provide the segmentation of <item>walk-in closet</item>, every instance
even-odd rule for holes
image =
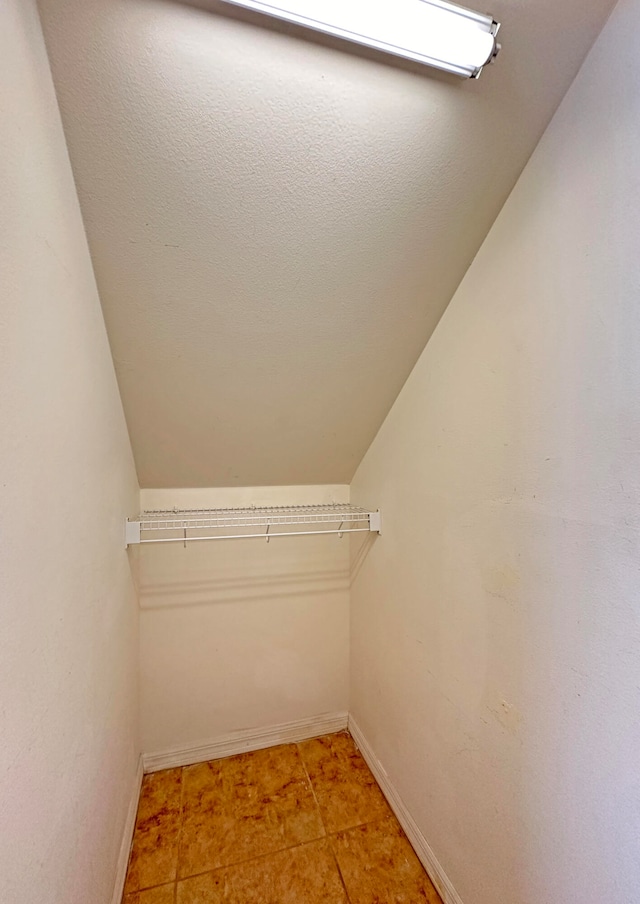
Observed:
[[[0,896],[2,904],[636,904],[640,897],[640,0],[486,0],[487,7],[429,0],[2,0],[0,11]]]

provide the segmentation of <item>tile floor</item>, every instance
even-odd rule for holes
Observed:
[[[151,774],[144,778],[123,904],[419,904],[442,904],[348,732],[343,732],[311,740]]]

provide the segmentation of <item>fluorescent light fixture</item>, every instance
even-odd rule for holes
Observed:
[[[283,0],[277,5],[256,0],[226,0],[236,5],[434,67],[465,77],[478,77],[482,69],[497,53],[500,46],[495,40],[499,26],[491,16],[478,13],[444,0]]]

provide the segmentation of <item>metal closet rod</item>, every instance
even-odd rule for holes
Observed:
[[[125,522],[125,545],[180,542],[184,544],[196,541],[261,538],[269,542],[272,537],[335,534],[341,536],[346,533],[381,531],[381,516],[379,511],[371,511],[346,504],[328,505],[276,507],[254,507],[239,509],[168,510],[143,512],[139,520]],[[252,527],[264,527],[264,532],[257,533],[216,534],[189,536],[187,532],[226,528],[233,530]],[[298,530],[270,532],[272,527],[301,526],[335,523],[340,526],[318,530]],[[144,537],[143,533],[155,534],[160,531],[180,533],[178,537]],[[343,526],[363,523],[367,526]]]

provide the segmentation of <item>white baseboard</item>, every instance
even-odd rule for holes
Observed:
[[[118,857],[112,904],[121,904],[124,888],[134,831],[143,776],[143,759],[140,755],[126,818],[120,850]]]
[[[388,776],[386,772],[352,716],[349,716],[348,725],[349,731],[382,790],[387,800],[425,869],[445,904],[462,904],[462,900],[435,855]]]
[[[164,769],[184,766],[287,743],[293,743],[346,729],[348,724],[348,712],[324,714],[306,719],[264,728],[244,729],[221,736],[203,744],[143,755],[144,772],[149,773]]]

